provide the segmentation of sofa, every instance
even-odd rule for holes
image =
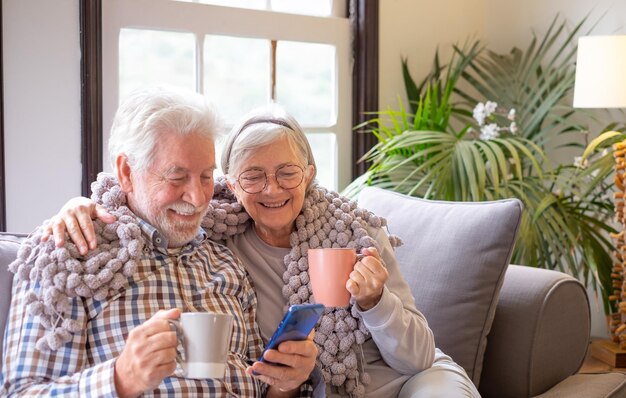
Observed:
[[[488,398],[626,397],[626,375],[617,372],[602,374],[577,374],[585,358],[590,336],[590,312],[586,289],[578,280],[561,272],[509,264],[522,218],[523,207],[521,201],[514,199],[477,203],[432,201],[415,198],[376,188],[367,187],[358,196],[358,205],[386,218],[388,232],[401,238],[404,244],[395,250],[402,273],[410,286],[418,308],[425,316],[434,334],[436,345],[463,367],[477,386],[482,396]]]
[[[530,397],[550,398],[573,397],[626,397],[626,375],[618,372],[598,374],[578,374],[588,349],[590,328],[590,309],[585,288],[577,279],[560,272],[509,264],[520,223],[523,209],[521,203],[514,199],[491,202],[469,203],[432,201],[414,198],[376,188],[365,188],[357,199],[360,206],[386,218],[388,232],[399,237],[404,242],[396,251],[401,270],[412,290],[418,309],[424,313],[434,334],[436,345],[463,367],[485,398]],[[12,277],[6,266],[14,259],[23,235],[0,233],[0,330],[4,330],[10,301]]]

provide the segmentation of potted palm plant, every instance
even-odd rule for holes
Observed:
[[[368,171],[350,184],[343,193],[354,198],[364,186],[376,186],[423,198],[458,201],[478,201],[517,197],[525,204],[525,210],[513,259],[514,263],[564,271],[578,277],[601,292],[607,313],[612,311],[607,296],[611,292],[612,242],[607,234],[615,232],[610,221],[614,212],[606,178],[613,164],[608,156],[600,156],[588,163],[553,164],[546,151],[557,137],[562,144],[557,148],[584,147],[585,143],[581,137],[586,129],[575,121],[571,100],[574,84],[575,38],[582,28],[585,19],[568,32],[565,21],[557,16],[543,38],[534,37],[526,49],[513,48],[507,55],[490,51],[477,42],[454,48],[452,59],[444,66],[436,54],[432,71],[417,85],[408,71],[407,59],[403,60],[403,72],[409,104],[378,112],[364,124],[368,132],[376,136],[378,143],[363,158],[372,162]]]

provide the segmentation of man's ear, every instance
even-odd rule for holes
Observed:
[[[123,192],[128,193],[133,191],[132,181],[131,177],[132,171],[126,155],[124,154],[119,154],[116,159],[116,166],[117,178],[119,182],[121,188]]]

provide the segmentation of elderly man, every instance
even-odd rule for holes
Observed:
[[[117,179],[127,198],[127,205],[144,247],[131,272],[124,268],[126,273],[120,283],[120,271],[111,278],[104,278],[103,286],[92,285],[85,274],[90,264],[85,246],[67,252],[85,262],[64,269],[45,267],[45,260],[34,264],[42,269],[34,273],[17,269],[10,314],[6,331],[3,373],[0,379],[0,395],[118,396],[133,397],[141,395],[192,396],[279,396],[285,392],[266,385],[259,380],[271,382],[271,378],[254,377],[248,368],[250,359],[257,359],[262,350],[262,343],[255,320],[256,298],[244,269],[227,248],[207,239],[199,225],[213,196],[215,160],[214,143],[218,129],[215,114],[200,95],[160,89],[134,92],[118,109],[112,129],[109,145]],[[187,380],[176,362],[178,340],[168,321],[179,318],[181,310],[186,311],[205,311],[229,313],[235,316],[224,379]],[[53,298],[40,294],[45,288],[58,283],[60,287]],[[57,295],[68,296],[68,307],[58,314]],[[86,285],[70,286],[70,279],[76,274]],[[38,309],[30,308],[37,297],[41,298]],[[290,342],[314,347],[312,342]],[[106,227],[96,231],[105,237]],[[316,357],[312,351],[311,365]]]

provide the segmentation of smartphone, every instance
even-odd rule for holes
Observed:
[[[319,320],[324,311],[324,305],[320,304],[302,304],[290,306],[267,345],[265,349],[257,361],[271,363],[263,358],[266,350],[272,349],[276,349],[282,342],[294,340],[305,340],[308,336]]]

